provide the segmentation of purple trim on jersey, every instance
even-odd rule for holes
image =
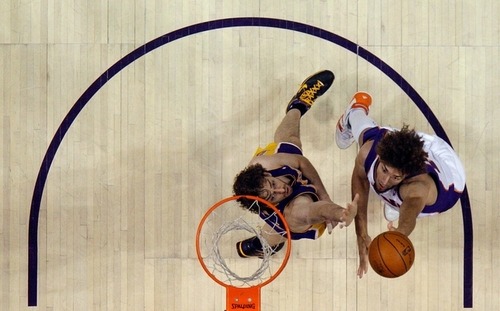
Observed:
[[[436,172],[437,168],[431,164],[427,164],[427,173],[431,176],[435,183],[437,188],[438,193],[436,201],[433,205],[426,205],[422,211],[422,213],[441,213],[446,211],[453,207],[460,198],[462,194],[462,192],[455,191],[453,183],[449,188],[445,188],[443,184],[440,181],[438,176]]]
[[[299,195],[309,195],[314,202],[318,201],[319,199],[316,193],[316,189],[313,185],[298,183],[297,181],[298,175],[298,171],[288,166],[282,166],[284,167],[268,171],[273,177],[285,177],[291,180],[292,193],[287,197],[275,205],[283,215],[286,206]],[[285,235],[286,233],[283,222],[281,220],[276,214],[268,215],[261,212],[260,217],[264,220],[279,234]],[[309,230],[302,233],[291,232],[291,239],[295,240],[302,239],[316,239],[316,230]],[[302,180],[308,181],[303,175]]]
[[[439,179],[436,166],[433,162],[428,163],[426,168],[427,172],[433,179],[437,188],[438,193],[437,198],[435,203],[431,205],[426,205],[422,211],[422,213],[441,213],[446,211],[453,207],[460,198],[462,193],[454,190],[454,185],[450,185],[449,189],[445,188]],[[364,163],[365,171],[368,174],[371,165],[375,160],[377,156],[376,151],[376,146],[380,140],[388,130],[388,129],[378,127],[374,127],[365,131],[363,135],[363,143],[373,139],[373,144]],[[399,184],[395,189],[401,200],[401,198],[399,194]],[[407,178],[414,177],[412,176],[408,176]],[[394,203],[387,202],[393,205]]]
[[[297,146],[291,143],[284,142],[280,142],[278,146],[276,152],[277,153],[281,153],[296,154],[303,155],[302,150]]]
[[[367,174],[369,170],[371,165],[375,160],[377,156],[376,151],[376,147],[378,143],[382,138],[388,130],[383,128],[378,127],[374,127],[367,130],[363,133],[363,144],[369,141],[373,140],[374,142],[368,154],[364,164],[365,172]]]
[[[300,195],[309,195],[312,199],[315,202],[319,200],[314,186],[309,184],[309,180],[305,176],[301,176],[301,180],[307,182],[307,185],[297,181],[299,176],[299,171],[288,166],[284,166],[280,168],[267,171],[274,177],[285,177],[291,180],[290,185],[292,188],[292,192],[289,196],[275,205],[283,215],[285,208],[289,203],[291,201]],[[275,214],[269,215],[264,213],[260,213],[260,217],[264,220],[279,234],[285,235],[286,231],[283,223],[279,217]],[[276,153],[286,153],[303,155],[301,149],[295,145],[284,142],[279,144]],[[291,239],[295,240],[302,239],[316,239],[316,230],[309,230],[305,232],[299,233],[291,232]]]

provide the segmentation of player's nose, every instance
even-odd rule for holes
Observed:
[[[381,180],[381,184],[382,186],[386,186],[388,184],[390,177],[391,176],[384,176]]]

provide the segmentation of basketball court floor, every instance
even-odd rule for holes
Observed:
[[[304,152],[318,170],[333,200],[342,205],[350,200],[350,178],[357,147],[341,150],[334,143],[334,125],[356,90],[371,92],[374,100],[370,115],[382,125],[400,127],[405,123],[421,131],[447,136],[466,168],[468,196],[445,214],[420,220],[411,236],[417,257],[411,271],[397,279],[384,279],[371,270],[361,280],[356,277],[358,261],[354,225],[312,241],[294,241],[289,262],[279,277],[262,289],[262,310],[451,310],[500,310],[500,241],[498,194],[500,177],[500,109],[497,102],[500,97],[500,2],[495,0],[419,1],[374,0],[274,1],[184,1],[177,0],[33,1],[7,0],[0,3],[0,176],[1,201],[0,218],[0,310],[224,310],[226,290],[207,276],[198,262],[195,245],[196,229],[207,208],[231,195],[233,178],[246,165],[257,147],[269,143],[289,101],[304,78],[321,69],[330,69],[337,75],[333,86],[303,118],[301,127]],[[372,237],[386,230],[381,203],[372,195],[369,204],[369,231]]]

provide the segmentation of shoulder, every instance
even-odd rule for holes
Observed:
[[[374,144],[374,142],[373,140],[369,140],[369,141],[364,142],[362,146],[361,146],[359,150],[358,155],[359,156],[365,160],[368,155],[368,154],[372,148]]]
[[[425,173],[407,179],[401,184],[400,189],[400,194],[403,200],[409,198],[422,198],[427,202],[435,200],[435,196],[437,192],[437,188],[435,183],[431,176]]]
[[[364,143],[359,150],[355,160],[355,166],[358,167],[362,168],[364,171],[364,165],[370,151],[373,145],[373,141],[368,141]]]

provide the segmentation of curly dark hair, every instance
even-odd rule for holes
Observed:
[[[428,155],[423,149],[424,142],[414,129],[409,130],[408,125],[403,125],[402,129],[397,131],[388,131],[380,141],[377,147],[377,153],[382,161],[395,168],[401,171],[405,175],[412,176],[426,172],[425,171],[426,162]]]
[[[259,196],[261,193],[265,179],[265,174],[267,171],[263,168],[261,164],[257,163],[247,167],[241,171],[235,178],[233,186],[233,193],[236,195],[248,195]],[[255,200],[251,200],[246,198],[240,198],[236,200],[241,204],[241,206],[249,210],[254,213],[258,213],[264,210],[271,213],[274,211],[272,209],[266,206],[262,206],[262,204],[256,204]]]

